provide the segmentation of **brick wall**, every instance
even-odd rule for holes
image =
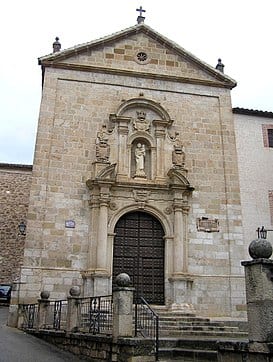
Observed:
[[[23,258],[25,236],[19,234],[18,226],[21,221],[26,221],[27,212],[29,200],[29,193],[32,174],[32,166],[4,164],[0,164],[0,283],[10,283],[19,277],[19,273]]]

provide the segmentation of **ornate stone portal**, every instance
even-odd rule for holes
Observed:
[[[99,131],[98,136],[96,159],[93,164],[93,171],[92,176],[87,182],[90,192],[90,203],[92,226],[92,233],[90,243],[89,268],[84,274],[86,294],[100,295],[110,293],[111,289],[113,249],[115,232],[115,225],[122,215],[140,209],[155,216],[161,224],[165,232],[165,264],[165,304],[182,310],[191,310],[191,303],[188,291],[191,279],[188,273],[188,222],[187,217],[189,208],[188,199],[193,189],[187,179],[187,171],[185,167],[185,154],[182,143],[176,132],[176,137],[171,137],[169,132],[172,126],[173,122],[167,112],[156,102],[141,97],[126,101],[121,104],[116,114],[110,114],[109,125],[113,125],[111,131],[105,126]]]

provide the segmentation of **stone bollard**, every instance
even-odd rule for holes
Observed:
[[[133,300],[134,288],[130,287],[130,279],[129,275],[125,273],[120,273],[116,278],[116,285],[118,286],[113,289],[113,340],[116,341],[120,337],[133,337]]]
[[[67,298],[68,302],[67,311],[67,316],[66,333],[77,332],[79,327],[78,322],[78,310],[80,305],[79,302],[79,297],[81,293],[80,287],[78,286],[74,286],[70,289],[69,293],[71,294]]]
[[[241,262],[245,269],[246,293],[247,309],[249,332],[249,342],[273,342],[273,259],[268,259],[272,253],[272,247],[269,241],[265,239],[259,239],[251,242],[249,249],[249,253],[253,260]]]
[[[38,330],[45,327],[47,319],[48,311],[50,303],[49,299],[50,295],[50,293],[46,291],[42,291],[40,294],[41,299],[38,299],[38,311],[37,330]]]

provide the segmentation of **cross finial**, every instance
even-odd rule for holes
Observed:
[[[136,11],[140,12],[139,13],[139,15],[137,19],[138,24],[143,23],[145,19],[144,15],[143,17],[142,14],[144,12],[145,12],[147,11],[143,9],[141,5],[138,10],[137,8]]]

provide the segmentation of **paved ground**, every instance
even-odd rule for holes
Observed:
[[[8,308],[0,305],[0,362],[60,362],[67,361],[74,362],[83,361],[83,360],[69,353],[62,351],[51,345],[33,336],[27,334],[14,328],[7,327],[6,324],[8,312]]]

